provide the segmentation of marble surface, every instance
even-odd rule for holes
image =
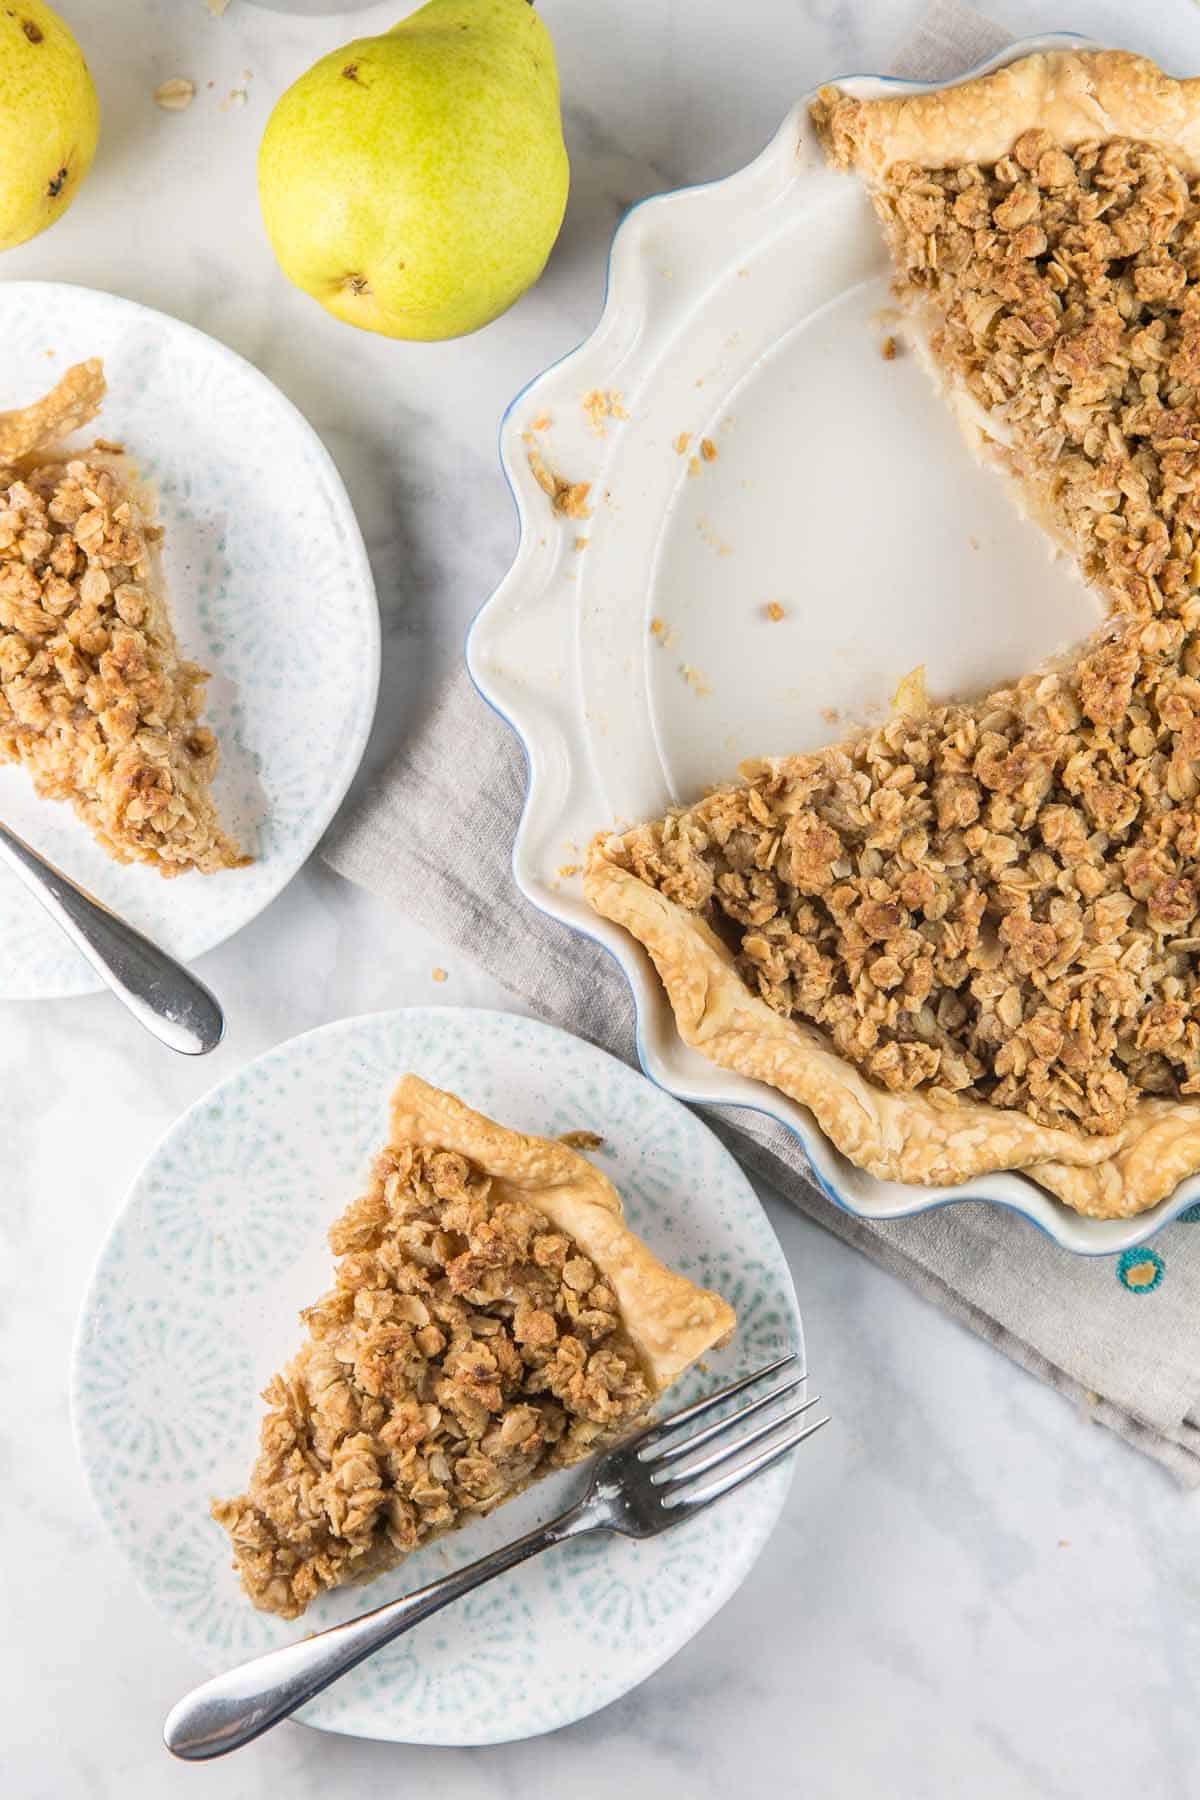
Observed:
[[[1167,1800],[1198,1793],[1192,1687],[1200,1660],[1195,1506],[1163,1474],[859,1258],[764,1195],[796,1276],[810,1347],[836,1422],[806,1449],[783,1526],[742,1591],[709,1628],[645,1687],[591,1720],[548,1739],[496,1750],[441,1752],[344,1741],[288,1725],[233,1760],[196,1772],[170,1762],[157,1735],[167,1706],[201,1674],[141,1599],[92,1512],[76,1466],[65,1400],[69,1343],[80,1295],[100,1240],[142,1155],[178,1111],[224,1073],[284,1037],[347,1013],[413,1002],[512,1004],[484,974],[313,863],[257,922],[200,965],[229,1006],[227,1043],[199,1066],[163,1053],[106,997],[0,1008],[0,1503],[7,1526],[0,1585],[0,1791],[13,1800],[165,1800],[188,1791],[234,1800],[427,1793],[477,1800],[529,1794],[757,1794],[1105,1797],[1134,1788]],[[604,7],[540,0],[559,49],[574,184],[564,232],[543,282],[508,316],[477,337],[444,346],[405,346],[351,333],[287,287],[272,265],[253,198],[253,154],[273,96],[326,48],[394,21],[402,0],[343,17],[293,20],[237,0],[219,22],[194,0],[58,0],[83,41],[100,90],[105,125],[97,164],[73,209],[48,235],[4,257],[2,275],[58,278],[111,289],[180,315],[231,344],[273,377],[323,434],[348,481],[372,553],[385,623],[384,687],[369,763],[384,758],[459,650],[465,622],[502,573],[513,547],[513,515],[493,454],[497,418],[515,389],[589,330],[601,305],[606,244],[622,209],[643,194],[734,170],[762,146],[797,93],[839,71],[879,68],[920,11],[920,0],[608,0]],[[1146,50],[1180,73],[1200,68],[1200,10],[1189,0],[991,0],[989,11],[1015,33],[1069,28]],[[186,114],[159,112],[151,91],[174,74],[194,78],[200,93]]]

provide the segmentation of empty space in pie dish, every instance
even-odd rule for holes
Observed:
[[[1038,528],[1018,517],[1006,486],[968,454],[960,430],[915,355],[904,349],[884,360],[887,282],[872,279],[833,299],[773,346],[712,414],[705,436],[718,455],[679,481],[660,540],[649,601],[652,618],[669,622],[669,630],[647,630],[648,689],[660,754],[673,799],[690,800],[744,756],[809,750],[884,716],[899,679],[921,663],[935,698],[968,697],[1019,674],[1083,637],[1100,620],[1099,604]]]

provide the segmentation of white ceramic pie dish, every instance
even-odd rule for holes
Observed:
[[[899,678],[922,662],[934,697],[978,692],[1082,638],[1098,618],[1097,603],[1037,529],[1019,518],[1002,483],[973,462],[945,405],[913,355],[881,356],[889,321],[888,255],[860,183],[826,169],[803,98],[759,158],[727,180],[654,198],[633,209],[614,238],[604,314],[591,337],[517,396],[501,427],[501,454],[522,530],[514,565],[472,625],[466,654],[473,681],[523,741],[530,785],[514,848],[514,878],[534,905],[607,946],[629,977],[637,1005],[639,1054],[647,1074],[684,1100],[752,1107],[796,1132],[822,1190],[856,1216],[891,1220],[970,1198],[1012,1207],[1073,1252],[1108,1255],[1142,1242],[1200,1197],[1200,1177],[1136,1219],[1099,1221],[1076,1215],[1019,1174],[998,1172],[949,1189],[884,1182],[854,1167],[832,1147],[807,1110],[770,1088],[717,1068],[681,1042],[659,980],[640,944],[587,907],[572,869],[595,831],[634,824],[731,777],[742,758],[806,750],[885,712]],[[554,509],[530,461],[531,451],[544,471],[589,487],[586,518]],[[1059,35],[1018,41],[972,75],[1038,50],[1082,46],[1084,39]],[[928,91],[927,85],[859,75],[839,83],[855,95]],[[594,393],[617,396],[616,407],[582,404]]]

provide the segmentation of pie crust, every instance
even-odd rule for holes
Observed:
[[[1102,430],[1104,382],[1112,359],[1127,356],[1119,321],[1090,328],[1116,296],[1127,320],[1150,327],[1135,350],[1173,354],[1192,327],[1177,302],[1200,272],[1195,256],[1197,194],[1186,186],[1200,171],[1200,81],[1177,82],[1128,52],[1036,54],[995,73],[931,94],[863,101],[826,87],[813,106],[814,121],[831,160],[862,175],[898,256],[900,296],[916,316],[924,351],[963,416],[969,439],[1016,483],[1027,509],[1069,547],[1110,604],[1112,617],[1069,668],[1030,677],[968,709],[945,709],[948,733],[993,709],[1036,720],[1044,697],[1073,713],[1105,755],[1153,684],[1146,654],[1164,652],[1153,681],[1190,683],[1192,633],[1200,629],[1200,558],[1190,559],[1192,427],[1200,415],[1181,353],[1141,378],[1146,409],[1160,409],[1143,434],[1175,484],[1165,524],[1137,461],[1140,420],[1129,437],[1110,414],[1113,445],[1066,441],[1063,464],[1028,453],[1028,442],[1057,423],[1048,382],[1013,413],[1026,437],[1013,447],[1001,404],[991,418],[986,355],[958,382],[943,307],[957,267],[940,263],[934,235],[949,206],[967,249],[984,267],[991,240],[1012,256],[1008,312],[997,302],[983,319],[1015,320],[1012,396],[1021,403],[1022,353],[1038,368],[1037,281],[1060,251],[1039,227],[1067,185],[1079,201],[1080,230],[1060,240],[1084,258],[1120,183],[1139,200],[1146,181],[1148,228],[1136,242],[1116,242],[1086,279],[1052,269],[1063,302],[1082,306],[1060,388],[1076,376]],[[684,1040],[718,1064],[774,1086],[810,1109],[825,1133],[855,1164],[884,1179],[948,1186],[989,1170],[1019,1169],[1077,1210],[1099,1217],[1128,1216],[1155,1204],[1200,1165],[1200,1082],[1169,1094],[1132,1081],[1106,1116],[1103,1101],[1092,1108],[1088,1128],[938,1086],[889,1090],[835,1048],[827,1032],[766,1001],[747,986],[743,937],[736,953],[698,910],[661,891],[651,850],[692,829],[702,838],[721,804],[751,791],[729,787],[655,825],[597,840],[590,849],[583,890],[594,909],[629,930],[650,952]],[[786,816],[814,758],[777,758],[743,771]],[[1161,556],[1105,557],[1138,492],[1140,521],[1166,545]],[[1192,941],[1183,925],[1164,990],[1187,1017]],[[1092,815],[1085,823],[1114,855],[1130,853],[1121,822]],[[1116,902],[1145,917],[1146,891],[1126,869]],[[1170,769],[1193,798],[1195,749],[1189,737]],[[1088,487],[1088,455],[1112,492],[1099,500]],[[1146,936],[1171,951],[1169,927],[1152,917]],[[1175,898],[1191,903],[1190,862]],[[1167,767],[1152,744],[1144,767]],[[1095,804],[1114,808],[1118,781]],[[922,205],[930,209],[929,238],[922,239]],[[994,762],[1013,746],[1000,739]],[[1160,797],[1156,821],[1172,808]]]
[[[213,1504],[213,1515],[229,1531],[244,1589],[258,1607],[294,1618],[323,1589],[370,1578],[430,1539],[494,1508],[542,1475],[577,1461],[619,1439],[699,1356],[732,1333],[736,1317],[724,1300],[665,1267],[624,1223],[619,1195],[603,1174],[567,1145],[506,1129],[410,1074],[393,1093],[389,1145],[377,1161],[368,1190],[333,1227],[329,1241],[340,1259],[334,1289],[304,1314],[309,1338],[287,1369],[268,1385],[260,1451],[246,1494]]]

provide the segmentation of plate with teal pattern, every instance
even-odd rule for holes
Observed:
[[[23,768],[0,766],[0,816],[54,864],[186,963],[226,940],[272,900],[306,859],[332,816],[358,766],[374,714],[379,672],[379,618],[371,573],[353,509],[329,454],[305,419],[268,379],[237,354],[190,326],[126,299],[66,284],[11,280],[0,285],[0,328],[6,348],[0,408],[21,406],[49,389],[69,364],[98,355],[103,361],[109,389],[98,420],[75,440],[86,445],[98,434],[124,444],[136,466],[157,488],[169,602],[182,652],[211,672],[204,715],[217,734],[222,756],[213,789],[223,821],[254,858],[247,868],[164,880],[153,868],[113,863],[65,804],[37,797]],[[13,874],[0,869],[0,998],[49,997],[98,991],[100,980]]]
[[[138,1174],[96,1263],[76,1337],[71,1397],[78,1450],[96,1504],[145,1594],[210,1673],[358,1613],[466,1563],[563,1509],[587,1483],[580,1469],[554,1475],[491,1516],[423,1549],[368,1587],[323,1597],[291,1624],[256,1612],[237,1587],[224,1532],[209,1519],[209,1498],[243,1490],[256,1449],[263,1387],[301,1343],[298,1312],[329,1287],[332,1264],[324,1230],[363,1186],[372,1156],[385,1140],[387,1098],[400,1075],[411,1070],[507,1125],[549,1136],[586,1128],[604,1139],[592,1156],[621,1192],[629,1222],[667,1264],[726,1296],[739,1314],[735,1339],[671,1390],[674,1405],[792,1350],[803,1352],[802,1326],[788,1268],[765,1214],[738,1165],[697,1115],[616,1058],[545,1023],[499,1012],[422,1007],[343,1020],[281,1044],[226,1080],[176,1121]],[[598,1538],[554,1549],[420,1626],[312,1702],[297,1716],[320,1729],[379,1739],[445,1745],[498,1743],[555,1729],[605,1706],[658,1669],[704,1625],[742,1582],[776,1524],[792,1478],[791,1458],[682,1526],[649,1541]]]

